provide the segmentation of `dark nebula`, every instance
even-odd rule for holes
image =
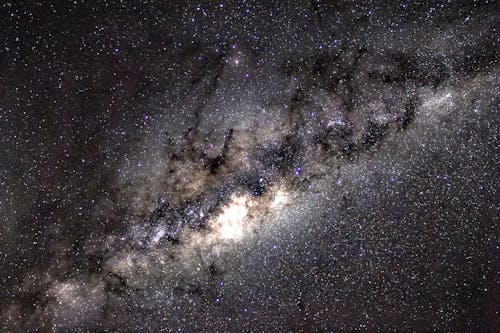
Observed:
[[[499,322],[499,108],[497,6],[494,1],[375,2],[371,1],[72,1],[5,1],[0,8],[0,332],[355,332],[499,332]]]

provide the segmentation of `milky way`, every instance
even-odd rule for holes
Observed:
[[[2,224],[0,231],[0,319],[2,331],[109,332],[203,332],[498,331],[498,161],[498,35],[495,3],[491,1],[408,3],[403,2],[251,1],[194,2],[188,1],[141,2],[77,1],[53,4],[7,1],[0,8],[0,209]]]

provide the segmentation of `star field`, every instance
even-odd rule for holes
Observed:
[[[453,331],[498,332],[498,310],[498,127],[499,83],[497,18],[495,1],[427,1],[423,2],[325,1],[75,1],[62,2],[8,1],[0,6],[0,329],[6,332],[403,332]]]

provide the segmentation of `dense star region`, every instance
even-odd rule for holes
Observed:
[[[413,2],[381,1],[76,1],[3,1],[0,13],[0,332],[427,332],[432,331],[499,332],[499,112],[498,19],[495,1],[435,1]]]

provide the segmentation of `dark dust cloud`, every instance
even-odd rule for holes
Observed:
[[[0,8],[0,331],[11,332],[304,332],[446,331],[499,332],[499,241],[498,237],[499,113],[498,19],[495,1],[203,1],[4,1]]]

